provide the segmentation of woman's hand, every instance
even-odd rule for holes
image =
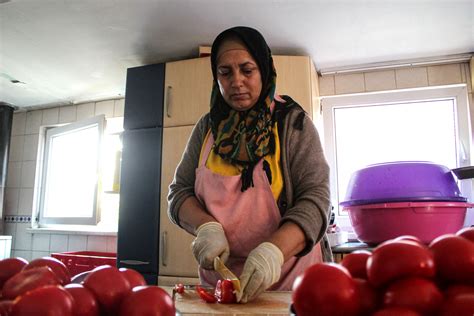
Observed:
[[[241,291],[237,295],[237,302],[245,303],[255,298],[264,291],[279,280],[284,259],[283,254],[279,248],[272,243],[268,242],[264,242],[251,251],[244,265],[243,271],[240,277],[241,287]]]
[[[220,257],[225,264],[229,256],[229,245],[222,226],[219,222],[208,222],[203,224],[196,229],[196,237],[192,243],[192,251],[201,268],[212,270],[214,269],[214,257]]]

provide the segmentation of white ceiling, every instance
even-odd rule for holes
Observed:
[[[18,107],[49,106],[123,96],[125,91],[126,68],[131,67],[198,56],[198,45],[210,45],[217,34],[226,28],[237,25],[253,26],[261,31],[275,54],[306,54],[311,56],[318,70],[371,63],[474,52],[474,0],[382,0],[374,1],[352,0],[340,1],[292,0],[35,0],[0,0],[0,100]]]

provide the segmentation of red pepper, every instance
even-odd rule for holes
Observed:
[[[174,288],[177,293],[182,294],[184,293],[185,288],[183,284],[181,283],[177,283],[179,284],[176,284]]]
[[[201,286],[197,285],[196,287],[196,291],[202,300],[203,300],[207,303],[216,303],[217,300],[215,296],[212,294],[208,292],[203,288]]]
[[[236,303],[236,296],[234,292],[234,289],[232,281],[227,279],[223,279],[225,280],[218,280],[216,286],[214,295],[219,303],[227,304]]]

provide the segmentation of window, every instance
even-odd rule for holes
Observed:
[[[38,226],[42,228],[47,227],[57,227],[63,225],[75,226],[79,225],[98,226],[107,231],[116,231],[118,223],[118,209],[119,197],[118,190],[121,149],[121,137],[123,118],[106,119],[103,115],[58,127],[49,127],[45,130],[39,206],[39,214]]]
[[[363,94],[326,97],[322,98],[325,145],[326,154],[331,167],[331,199],[339,223],[343,226],[350,226],[349,221],[338,204],[343,201],[351,174],[356,170],[371,164],[393,161],[408,161],[412,160],[431,161],[453,168],[471,165],[471,133],[466,85],[454,85],[454,86],[392,91]],[[472,199],[472,182],[462,180],[459,184],[464,196]]]

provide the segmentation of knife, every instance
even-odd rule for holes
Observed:
[[[217,271],[223,279],[227,279],[231,281],[233,285],[235,291],[239,292],[241,289],[240,285],[240,281],[233,272],[228,269],[222,261],[220,257],[216,257],[214,260],[214,267],[215,271]]]

